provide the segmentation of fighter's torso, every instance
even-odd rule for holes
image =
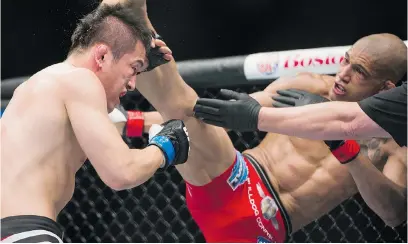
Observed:
[[[71,68],[63,64],[58,64],[41,71],[17,88],[1,120],[1,141],[2,145],[1,164],[1,178],[2,218],[13,215],[32,214],[45,216],[54,219],[71,198],[75,187],[75,173],[81,166],[86,158],[76,139],[69,121],[62,98],[61,90],[57,84],[62,74],[68,73]]]
[[[345,166],[340,164],[331,154],[326,145],[321,141],[313,141],[300,138],[274,134],[268,134],[258,147],[244,152],[253,156],[265,169],[273,186],[279,193],[281,199],[291,219],[293,232],[329,211],[344,200],[356,193],[357,189],[351,176]]]
[[[307,224],[331,210],[343,201],[357,193],[357,188],[352,177],[349,173],[347,167],[339,163],[329,150],[323,141],[317,141],[283,135],[268,133],[258,147],[244,152],[253,156],[265,169],[274,188],[278,191],[284,205],[291,219],[293,231]],[[320,95],[327,97],[328,91],[331,87],[334,78],[329,76],[311,75],[313,79],[321,80],[328,84],[324,88],[320,90]],[[375,156],[375,163],[377,167],[383,166],[388,155],[384,154],[381,157]],[[363,149],[369,141],[363,141],[360,143]],[[313,87],[310,87],[310,92],[313,92]],[[376,141],[380,139],[374,139],[371,141]]]

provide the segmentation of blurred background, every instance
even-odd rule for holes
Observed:
[[[224,57],[262,52],[350,45],[363,36],[376,33],[389,32],[407,41],[407,1],[399,0],[378,1],[368,0],[347,0],[339,1],[317,0],[276,1],[271,0],[147,0],[150,20],[172,50],[176,61]],[[159,173],[140,187],[125,191],[114,192],[103,184],[90,163],[86,162],[77,174],[74,197],[59,216],[58,220],[64,231],[64,242],[205,242],[204,238],[185,206],[185,186],[179,174],[172,168]],[[31,75],[47,66],[65,59],[70,43],[70,36],[79,18],[96,7],[99,1],[83,0],[62,0],[24,1],[2,0],[1,80]],[[366,205],[360,195],[356,194],[326,215],[291,235],[289,242],[407,242],[407,226],[406,222],[396,228],[387,227]],[[240,133],[230,130],[229,135],[237,150],[255,147],[266,134],[258,132]],[[126,109],[154,110],[143,97],[136,93],[127,95],[121,102]],[[234,90],[248,93],[262,90],[266,84],[235,85]],[[193,87],[201,97],[217,97],[218,89]],[[142,138],[123,138],[130,147],[143,147],[146,143],[146,135]],[[14,88],[6,92],[9,100]],[[2,108],[6,106],[8,100],[2,100]]]
[[[248,54],[259,52],[342,45],[349,45],[364,35],[383,32],[393,33],[403,39],[407,40],[407,1],[401,0],[374,1],[370,0],[308,0],[287,0],[283,1],[263,0],[148,0],[148,11],[150,19],[157,30],[164,38],[178,61],[185,60]],[[29,75],[55,62],[59,62],[65,58],[70,42],[70,36],[79,18],[93,9],[99,1],[83,0],[56,0],[28,1],[2,0],[2,41],[2,56],[1,79]]]

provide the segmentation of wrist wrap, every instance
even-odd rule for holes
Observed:
[[[348,163],[356,158],[360,151],[360,146],[356,141],[352,140],[345,140],[344,142],[335,149],[331,150],[332,154],[340,161],[340,163],[344,164]]]
[[[132,112],[132,110],[127,112],[128,114],[128,119],[126,125],[126,136],[129,137],[140,137],[143,135],[144,125],[144,117],[143,112],[134,110]]]

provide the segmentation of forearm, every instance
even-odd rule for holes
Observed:
[[[259,115],[258,127],[260,131],[264,131],[295,136],[300,137],[319,140],[359,139],[377,136],[382,136],[385,134],[378,131],[378,126],[373,122],[368,121],[364,118],[365,114],[359,107],[357,103],[347,102],[327,102],[323,103],[291,108],[262,108]]]
[[[396,184],[390,180],[371,163],[368,158],[360,154],[356,159],[346,165],[348,168],[356,184],[361,195],[369,207],[379,216],[380,216],[387,225],[394,227],[406,220],[407,213],[406,210],[406,189]]]
[[[155,111],[153,112],[144,112],[144,122],[143,131],[144,133],[148,133],[150,129],[153,124],[162,124],[164,121],[160,113]]]
[[[155,111],[150,112],[132,111],[122,111],[115,108],[115,110],[109,114],[109,117],[114,124],[120,135],[126,135],[130,137],[141,137],[145,133],[149,133],[150,128],[154,124],[162,124],[164,121],[160,113]],[[133,132],[128,135],[128,130]],[[127,128],[125,132],[125,127]],[[137,114],[138,116],[133,115]]]
[[[351,121],[355,115],[347,112],[348,103],[340,103],[329,102],[324,103],[291,108],[262,108],[260,111],[258,125],[259,130],[264,131],[301,137],[312,139],[345,139],[346,135],[345,130],[346,123]]]
[[[120,190],[129,189],[138,186],[142,184],[153,176],[153,175],[162,164],[164,161],[164,156],[161,150],[156,146],[149,146],[142,150],[136,149],[130,149],[128,157],[124,165],[122,165],[120,169],[116,169],[120,172],[122,172],[121,177],[118,181],[118,184],[111,186],[114,190]]]

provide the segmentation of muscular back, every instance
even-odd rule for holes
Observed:
[[[76,172],[84,162],[85,157],[79,146],[71,128],[62,99],[61,77],[67,77],[73,68],[65,64],[58,64],[49,67],[36,74],[17,88],[1,120],[1,141],[2,145],[1,164],[1,179],[2,189],[1,193],[2,203],[2,218],[9,216],[21,214],[33,214],[45,216],[54,219],[58,213],[72,197]]]
[[[347,167],[339,163],[336,158],[332,155],[323,141],[317,141],[277,134],[268,133],[264,139],[258,147],[244,152],[251,155],[258,160],[261,165],[266,169],[273,185],[279,192],[282,200],[291,218],[294,231],[325,214],[343,201],[357,193],[357,188],[351,175],[348,171]],[[254,96],[265,106],[271,106],[271,101],[267,100],[274,93],[279,89],[295,88],[309,91],[326,97],[333,81],[333,77],[307,74],[302,74],[296,77],[286,78],[266,88],[266,94],[259,93]],[[380,167],[384,166],[385,160],[376,160],[376,166]],[[389,154],[383,153],[382,157],[387,158]]]

